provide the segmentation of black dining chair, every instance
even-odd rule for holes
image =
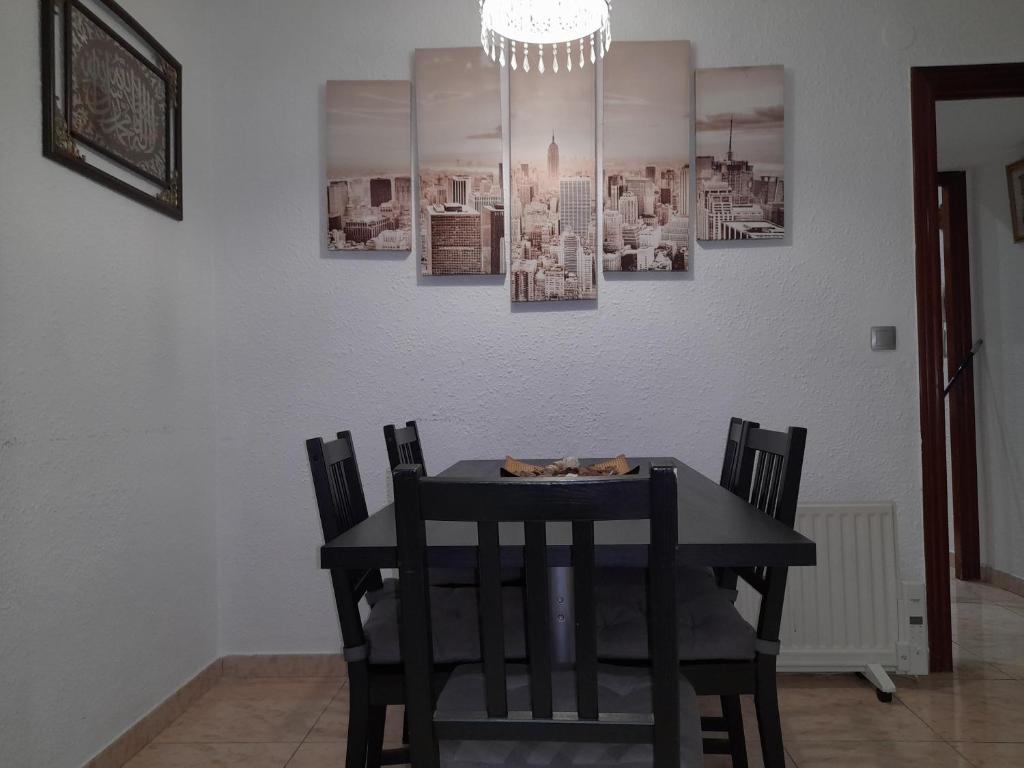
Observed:
[[[678,610],[681,667],[700,695],[719,695],[724,709],[722,718],[702,718],[702,729],[729,733],[729,739],[711,738],[703,740],[706,754],[731,754],[735,768],[747,766],[739,695],[753,694],[765,768],[784,768],[784,754],[776,682],[776,665],[788,567],[773,567],[728,569],[760,594],[760,604],[756,626],[751,626],[739,613],[728,590],[722,589],[680,599]],[[751,426],[740,446],[740,466],[735,492],[765,514],[792,529],[794,524],[807,432],[795,426],[782,433]],[[644,594],[619,592],[600,602],[599,656],[604,660],[625,663],[644,656],[646,602]]]
[[[421,466],[401,465],[394,473],[402,616],[402,651],[405,662],[411,757],[415,768],[610,766],[692,767],[702,765],[700,728],[693,688],[679,672],[675,615],[677,524],[675,469],[653,466],[649,477],[560,480],[510,478],[476,481],[424,477]],[[595,603],[595,522],[624,519],[648,522],[651,531],[649,557],[650,644],[646,664],[631,667],[599,665]],[[435,525],[475,524],[478,539],[482,664],[456,666],[435,698],[436,662],[429,643],[434,607],[428,593],[426,523]],[[547,542],[549,524],[571,524],[572,538],[569,553],[574,570],[575,660],[572,668],[552,667],[548,583],[548,568],[553,550]],[[526,561],[528,664],[506,664],[500,599],[502,556]],[[516,549],[503,551],[500,536],[516,528]]]
[[[331,569],[331,578],[343,642],[343,655],[346,661],[350,704],[349,711],[346,754],[346,768],[400,764],[408,761],[408,750],[382,752],[386,706],[404,704],[404,683],[401,665],[373,663],[369,650],[371,636],[380,625],[388,603],[395,600],[395,587],[385,590],[379,569],[340,570]],[[328,542],[367,518],[367,510],[351,434],[344,431],[337,433],[337,440],[325,442],[319,437],[306,440],[306,446],[324,540]],[[360,615],[359,604],[364,595],[372,605],[366,626]]]
[[[747,431],[761,426],[756,422],[747,421],[734,417],[730,419],[720,480],[720,485],[734,493],[738,493],[739,489],[742,485],[743,474],[751,470],[749,462],[745,464],[742,460],[744,454],[742,447],[745,442]]]
[[[411,419],[403,428],[394,424],[384,426],[383,430],[390,466],[392,473],[400,464],[412,464],[421,466],[426,475],[423,449],[416,421]],[[476,585],[478,580],[476,569],[468,568],[456,568],[436,567],[429,570],[430,584],[437,586],[449,586],[456,587]],[[503,582],[507,585],[521,584],[522,574],[519,569],[505,569],[502,574]]]
[[[383,426],[383,432],[390,465],[392,471],[402,464],[413,464],[420,465],[426,474],[426,469],[423,452],[416,421],[410,419],[403,428],[393,424]]]
[[[701,693],[719,694],[722,700],[724,725],[729,734],[728,744],[713,739],[710,751],[731,754],[735,768],[746,768],[745,745],[742,740],[742,720],[739,695],[753,694],[765,768],[785,768],[785,759],[778,701],[776,667],[780,647],[780,632],[788,570],[785,566],[767,567],[731,569],[734,583],[737,576],[758,593],[760,601],[757,624],[752,633],[744,632],[746,648],[742,658],[714,660],[709,665],[683,655],[684,669]],[[795,521],[807,434],[805,428],[791,427],[785,432],[771,431],[752,425],[743,436],[735,492],[765,514],[792,529]],[[738,726],[743,747],[742,757],[738,755],[736,732]],[[701,629],[713,639],[717,633],[714,626],[706,626]]]
[[[408,750],[382,750],[387,706],[404,704],[405,694],[399,635],[399,605],[396,581],[383,579],[377,569],[331,569],[331,576],[348,675],[349,711],[345,768],[377,768],[381,766],[408,763]],[[334,441],[325,442],[319,437],[305,441],[324,540],[331,541],[367,518],[367,509],[351,434],[343,430]],[[476,589],[431,587],[431,598],[437,610],[433,633],[435,653],[441,666],[481,659],[478,637],[470,630],[478,624]],[[525,639],[517,620],[523,612],[521,591],[509,588],[503,590],[498,601],[508,618],[506,643],[511,658],[525,658]],[[365,622],[360,613],[360,600],[365,597],[370,608]]]

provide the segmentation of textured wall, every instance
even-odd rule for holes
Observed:
[[[986,341],[976,361],[976,397],[978,448],[980,520],[983,564],[1024,579],[1024,400],[1021,396],[1021,384],[1024,380],[1024,340],[1021,335],[1024,322],[1024,243],[1014,244],[1011,232],[1005,166],[1024,157],[1024,143],[994,161],[968,170],[971,222],[974,328],[975,336]]]
[[[432,471],[458,459],[478,455],[637,452],[669,452],[713,474],[729,415],[753,416],[774,427],[803,423],[810,431],[803,495],[805,502],[893,500],[899,512],[903,578],[923,579],[909,113],[909,66],[1019,58],[1019,25],[1005,24],[1018,8],[1016,0],[991,0],[980,13],[955,0],[711,2],[630,0],[616,5],[615,32],[620,39],[679,38],[693,40],[696,66],[782,63],[787,72],[788,241],[768,248],[697,247],[688,279],[601,278],[598,307],[509,308],[507,286],[489,279],[417,279],[415,257],[327,255],[321,246],[323,82],[331,78],[409,78],[414,47],[476,44],[475,2],[244,2],[227,0],[218,7],[217,209],[226,239],[217,263],[219,544],[223,649],[228,653],[331,650],[339,644],[326,578],[315,569],[318,529],[302,440],[342,427],[353,428],[371,507],[389,496],[381,423],[415,417],[420,421]],[[898,351],[870,353],[867,334],[874,323],[898,326]]]
[[[208,188],[210,165],[208,52],[204,2],[162,3],[157,0],[131,0],[124,4],[184,62],[186,222],[178,224],[42,157],[40,140],[39,5],[35,0],[6,0],[0,15],[0,320],[0,764],[13,767],[70,768],[83,763],[217,656],[214,539],[212,262]]]

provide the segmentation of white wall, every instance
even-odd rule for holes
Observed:
[[[128,0],[124,5],[184,62],[185,223],[178,223],[42,158],[40,137],[39,2],[4,0],[0,16],[0,322],[0,765],[49,768],[78,767],[218,655],[215,593],[213,403],[213,254],[211,250],[209,42],[204,1]]]
[[[788,242],[776,246],[697,248],[690,279],[601,279],[599,305],[510,309],[507,286],[488,278],[418,280],[416,257],[329,256],[322,247],[324,82],[329,79],[410,78],[413,48],[475,44],[479,35],[473,0],[248,2],[225,0],[217,8],[217,210],[225,232],[224,253],[217,259],[219,550],[223,649],[227,652],[328,651],[339,645],[326,577],[316,570],[319,534],[302,440],[343,427],[353,428],[371,507],[389,496],[381,424],[418,418],[432,471],[464,457],[618,452],[671,453],[711,474],[717,469],[728,416],[741,415],[775,427],[801,423],[810,429],[802,498],[806,503],[890,499],[898,506],[903,578],[923,579],[909,109],[910,66],[1012,60],[1020,55],[1016,0],[994,0],[979,14],[955,0],[842,2],[801,0],[739,3],[637,0],[615,4],[618,39],[680,38],[694,41],[696,66],[782,63],[787,71]],[[891,353],[869,352],[870,325],[897,325],[900,349]]]
[[[1021,395],[1024,378],[1024,259],[1024,243],[1013,244],[1005,166],[1024,157],[1024,142],[993,160],[968,170],[968,191],[970,211],[974,335],[985,342],[975,367],[980,519],[983,564],[1024,580],[1024,400]],[[1024,126],[1019,126],[1020,135],[1024,137]]]

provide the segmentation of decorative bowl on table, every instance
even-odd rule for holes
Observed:
[[[639,466],[630,467],[624,455],[620,454],[616,458],[589,465],[582,465],[576,457],[566,457],[544,466],[532,464],[507,456],[500,472],[502,477],[549,478],[597,477],[612,477],[639,473]]]

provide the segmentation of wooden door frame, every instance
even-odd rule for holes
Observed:
[[[952,643],[949,575],[949,538],[947,515],[944,387],[946,382],[943,361],[941,269],[939,257],[936,102],[948,100],[987,99],[1024,96],[1024,63],[961,66],[917,67],[911,69],[912,150],[913,154],[916,285],[917,300],[924,541],[926,573],[930,668],[932,672],[952,671]]]
[[[946,357],[946,377],[956,377],[955,383],[948,384],[948,430],[950,438],[953,512],[954,571],[957,579],[970,581],[981,579],[980,542],[978,503],[975,394],[972,357],[973,337],[968,211],[967,176],[965,170],[939,171],[937,176],[943,199],[939,219],[946,236],[943,251],[943,268],[945,281]],[[958,373],[959,366],[966,362],[966,366]]]

